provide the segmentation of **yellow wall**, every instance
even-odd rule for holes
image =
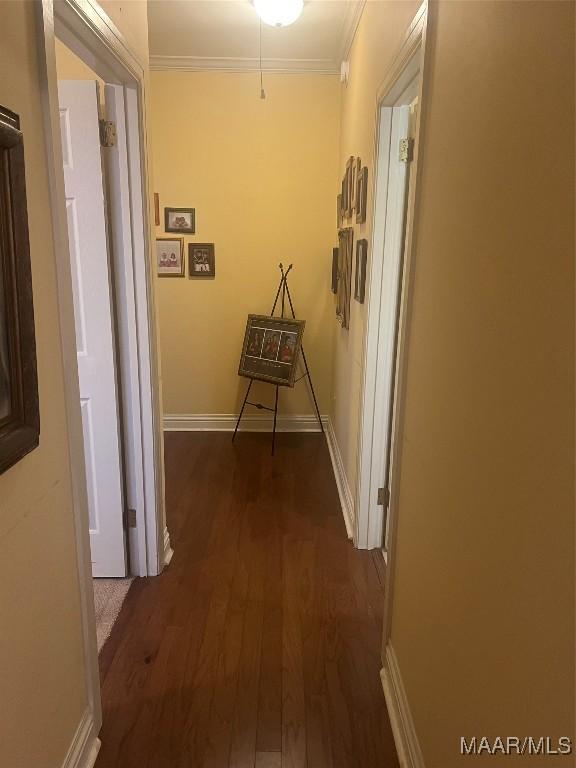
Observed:
[[[574,735],[574,442],[574,239],[574,5],[566,2],[444,2],[432,5],[430,68],[422,152],[421,210],[418,218],[412,322],[408,344],[406,407],[401,462],[398,547],[392,637],[427,768],[467,766],[471,758],[458,756],[460,735]],[[371,157],[376,89],[417,5],[409,3],[368,3],[351,56],[351,82],[343,97],[341,166],[349,154]],[[355,475],[359,377],[365,311],[354,305],[350,333],[339,332],[335,354],[336,430],[353,484]],[[546,765],[566,765],[566,759],[547,757]],[[526,759],[506,757],[506,765],[523,765]],[[477,758],[478,765],[491,765],[497,758]]]
[[[322,411],[328,412],[331,394],[332,337],[335,320],[330,284],[331,250],[336,242],[334,188],[337,176],[340,88],[337,76],[311,75],[266,75],[267,100],[260,100],[258,76],[247,74],[152,72],[152,126],[156,188],[160,196],[162,224],[156,234],[163,236],[163,207],[196,207],[196,235],[185,237],[185,242],[215,242],[216,279],[207,281],[160,277],[156,284],[159,307],[165,413],[179,414],[212,414],[236,412],[247,381],[236,376],[247,313],[269,313],[279,279],[278,262],[295,264],[290,283],[297,314],[306,320],[304,341]],[[281,391],[280,411],[299,414],[312,413],[312,404],[304,381],[292,391]],[[260,385],[261,400],[271,401],[272,387]]]
[[[83,664],[79,595],[63,385],[63,378],[55,270],[41,103],[40,65],[37,56],[37,28],[35,4],[27,2],[3,2],[0,29],[0,103],[19,113],[24,137],[39,384],[41,426],[40,447],[0,476],[0,764],[12,768],[32,768],[61,766],[87,705]],[[136,32],[145,28],[146,3],[128,3],[129,10],[118,22],[121,29],[130,20],[135,44],[142,51],[148,39]]]
[[[17,768],[61,765],[87,703],[84,681],[79,597],[63,387],[63,379],[49,198],[43,135],[38,61],[36,54],[34,8],[32,3],[3,3],[0,30],[0,103],[19,113],[24,137],[39,384],[41,426],[40,447],[0,477],[0,670],[2,709],[0,720],[0,764]]]
[[[89,66],[85,64],[82,60],[63,43],[56,38],[56,55],[57,73],[59,79],[82,80],[98,80],[102,87],[104,83]]]

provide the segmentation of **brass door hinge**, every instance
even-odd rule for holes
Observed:
[[[117,142],[116,126],[114,122],[101,119],[99,122],[100,142],[102,147],[112,147],[116,146]]]
[[[413,157],[413,153],[414,141],[412,138],[404,138],[400,139],[399,146],[399,160],[402,162],[408,162],[412,161]]]
[[[386,508],[388,507],[390,498],[389,491],[388,487],[382,487],[378,489],[377,500],[377,504]]]
[[[124,516],[124,524],[126,529],[130,528],[134,528],[137,526],[136,511],[135,509],[126,509]]]

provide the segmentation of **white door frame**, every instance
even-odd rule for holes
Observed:
[[[97,3],[92,0],[43,0],[37,4],[37,35],[42,83],[44,122],[55,252],[69,452],[77,552],[88,705],[94,744],[102,722],[88,526],[88,510],[77,364],[73,300],[60,133],[55,46],[56,35],[62,39],[100,76],[109,82],[124,85],[127,98],[128,143],[130,159],[131,210],[133,227],[132,263],[123,265],[132,276],[132,320],[121,356],[122,375],[128,377],[133,397],[130,438],[125,445],[133,471],[132,503],[136,505],[137,529],[129,542],[137,553],[136,574],[152,576],[160,573],[172,552],[165,522],[163,456],[154,295],[150,254],[151,230],[148,201],[149,177],[146,143],[146,72],[130,49],[119,31]]]
[[[384,651],[390,637],[398,514],[398,500],[406,370],[406,343],[408,336],[413,283],[414,258],[416,239],[414,225],[418,204],[418,191],[421,166],[419,160],[426,85],[426,34],[429,15],[428,4],[426,0],[419,9],[407,33],[399,51],[378,91],[376,107],[376,162],[374,208],[372,243],[372,258],[368,290],[368,315],[365,339],[358,468],[357,515],[355,542],[359,548],[376,548],[382,545],[382,508],[375,504],[373,474],[375,466],[384,475],[386,435],[382,435],[384,425],[375,423],[375,399],[377,391],[378,352],[381,328],[381,303],[387,299],[382,289],[382,265],[384,247],[386,206],[382,204],[382,195],[387,193],[385,182],[378,184],[378,180],[387,179],[389,148],[389,121],[380,121],[382,106],[395,106],[411,81],[418,77],[418,109],[416,118],[413,157],[406,212],[405,244],[398,326],[390,466],[390,491],[388,531],[388,553],[385,584],[383,646]]]

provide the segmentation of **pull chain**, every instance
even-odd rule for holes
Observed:
[[[260,77],[260,99],[266,99],[266,94],[263,85],[262,55],[262,19],[260,19],[259,32],[259,55]]]

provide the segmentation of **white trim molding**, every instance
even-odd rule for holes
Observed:
[[[390,641],[386,646],[384,665],[380,673],[389,716],[399,760],[400,768],[425,768],[424,760],[402,679],[396,655]]]
[[[97,735],[96,727],[91,709],[87,707],[82,717],[61,768],[93,768],[101,745],[101,742]]]
[[[233,431],[235,427],[238,416],[237,414],[166,414],[163,421],[165,431]],[[306,414],[279,414],[277,421],[277,432],[319,432],[320,429],[316,415]],[[273,422],[273,416],[268,414],[255,413],[243,415],[239,430],[243,432],[268,432],[272,430]],[[328,422],[328,416],[321,416],[325,430]]]
[[[167,527],[164,527],[164,555],[163,559],[164,563],[164,566],[168,566],[172,558],[174,551],[171,546],[170,537]]]
[[[341,34],[340,51],[338,67],[338,72],[340,67],[340,63],[347,60],[349,56],[356,34],[366,2],[366,0],[360,0],[357,2],[350,3],[342,26]]]
[[[326,430],[327,441],[340,501],[348,538],[353,540],[355,514],[353,498],[346,474],[344,463],[331,419],[328,419]]]
[[[260,60],[256,57],[215,57],[193,56],[171,56],[151,55],[150,60],[150,69],[154,71],[210,71],[233,72],[260,72]],[[330,59],[302,59],[280,58],[263,58],[262,63],[262,71],[270,73],[300,73],[335,74],[339,73],[339,62],[336,70],[336,62]]]

